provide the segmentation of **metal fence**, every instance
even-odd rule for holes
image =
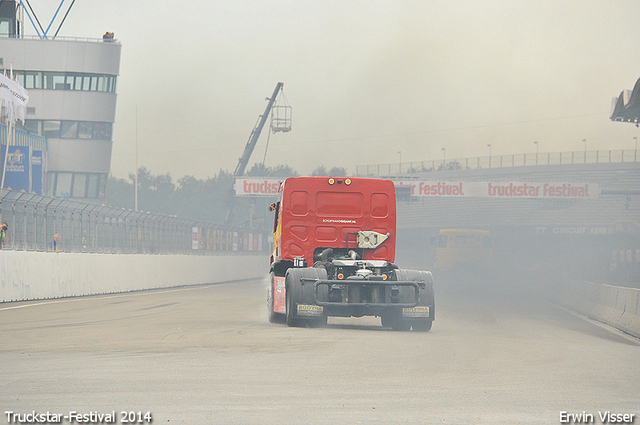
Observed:
[[[494,168],[545,165],[608,163],[637,162],[640,158],[637,150],[612,150],[598,151],[582,151],[547,153],[534,153],[468,158],[443,158],[439,160],[412,162],[405,162],[356,166],[356,176],[389,176],[453,170]]]
[[[177,217],[117,208],[37,195],[0,188],[0,221],[8,223],[7,242],[3,244],[2,249],[38,251],[92,252],[125,254],[129,253],[211,255],[218,253],[265,253],[269,250],[268,236],[265,231],[210,223]],[[54,242],[54,235],[59,235],[59,241]]]

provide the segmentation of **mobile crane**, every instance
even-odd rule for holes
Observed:
[[[239,159],[238,163],[233,174],[234,178],[239,177],[243,175],[265,124],[273,108],[278,96],[283,89],[284,83],[278,82],[271,97],[267,98],[268,102],[263,114],[258,117],[258,121],[252,130],[242,155]],[[227,201],[228,208],[225,220],[228,223],[235,207],[234,196],[234,181],[228,192]],[[279,131],[290,131],[290,118],[277,119],[275,127],[272,122],[272,129],[274,132]]]

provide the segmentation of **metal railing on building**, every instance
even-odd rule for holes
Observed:
[[[0,189],[0,221],[8,223],[7,242],[3,244],[2,249],[33,251],[93,252],[102,253],[125,254],[141,253],[146,254],[175,254],[208,255],[226,253],[266,253],[268,249],[268,235],[262,230],[251,229],[204,222],[195,220],[146,212],[128,210],[102,205],[91,204],[4,189]],[[54,235],[59,235],[59,240],[54,242]]]
[[[356,176],[391,176],[422,173],[443,171],[458,170],[547,165],[637,162],[640,160],[637,150],[598,150],[596,151],[583,151],[548,153],[534,153],[466,158],[444,158],[437,160],[414,162],[404,162],[356,166]]]
[[[45,151],[48,149],[48,144],[47,140],[43,137],[32,134],[24,130],[16,129],[15,132],[15,139],[12,141],[12,145],[21,146],[29,146],[35,149]],[[7,145],[7,125],[0,123],[0,145]]]
[[[28,35],[21,34],[19,35],[11,35],[5,38],[19,39],[24,40],[35,40],[58,41],[65,41],[88,42],[106,42],[120,44],[120,42],[116,39],[110,39],[90,37],[83,37],[61,36],[50,36]]]

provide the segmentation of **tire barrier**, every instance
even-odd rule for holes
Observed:
[[[561,281],[557,297],[557,301],[564,306],[569,308],[593,319],[607,324],[636,337],[640,338],[640,289],[621,287],[597,283],[581,281]]]
[[[208,256],[184,255],[142,255],[136,254],[124,255],[106,254],[56,253],[15,251],[2,251],[0,255],[0,302],[55,298],[111,293],[242,280],[262,277],[268,269],[269,259],[266,255],[230,255]]]

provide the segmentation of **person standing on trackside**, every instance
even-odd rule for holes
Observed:
[[[5,221],[0,224],[0,249],[3,249],[4,245],[7,243],[8,239],[7,233],[8,229],[8,225]]]
[[[54,233],[53,239],[48,242],[47,245],[48,250],[51,251],[58,252],[57,245],[60,240],[60,235],[56,233],[55,235]]]

